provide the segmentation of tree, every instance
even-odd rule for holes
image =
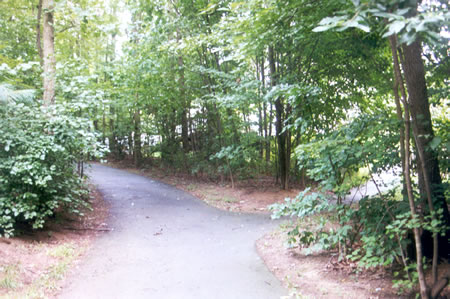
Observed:
[[[442,12],[446,9],[438,3],[438,7],[433,10],[428,7],[422,7],[423,15],[418,14],[419,1],[406,1],[399,3],[391,3],[387,1],[381,3],[372,1],[362,3],[354,0],[355,10],[351,19],[347,15],[323,19],[315,30],[322,31],[337,27],[344,29],[354,27],[369,32],[371,25],[381,27],[384,32],[384,37],[392,36],[391,40],[396,84],[396,93],[398,92],[397,87],[403,84],[402,75],[398,66],[397,53],[398,50],[407,88],[407,94],[402,90],[405,130],[400,142],[406,145],[404,159],[402,164],[410,210],[413,220],[424,216],[417,213],[417,204],[422,205],[422,211],[426,205],[433,221],[437,221],[437,210],[441,210],[440,227],[444,226],[445,234],[438,246],[438,232],[433,230],[433,250],[432,281],[433,287],[429,289],[425,280],[422,262],[422,249],[429,247],[421,239],[420,232],[418,227],[413,228],[415,241],[417,270],[419,277],[420,291],[423,298],[437,297],[442,289],[442,281],[437,281],[437,262],[439,253],[446,258],[449,252],[448,241],[449,229],[445,227],[450,221],[449,213],[442,186],[438,160],[431,143],[434,139],[424,66],[422,59],[422,38],[433,41],[438,37],[441,26],[448,20],[448,16]],[[409,147],[410,139],[410,120],[412,124],[413,138],[416,147],[419,188],[422,202],[427,202],[427,204],[417,203],[412,190]],[[400,35],[401,51],[396,47],[396,34]],[[397,100],[397,113],[401,118],[402,114]],[[443,280],[448,282],[449,274],[446,274]]]
[[[42,10],[44,11],[43,24],[43,65],[44,69],[43,80],[44,91],[43,100],[43,106],[47,107],[55,103],[55,80],[56,82],[55,65],[56,62],[55,57],[54,26],[54,0],[43,0],[42,5]]]

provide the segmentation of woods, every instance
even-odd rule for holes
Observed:
[[[108,149],[110,160],[131,160],[135,167],[165,167],[216,182],[229,182],[233,188],[238,180],[268,176],[283,190],[298,185],[311,188],[285,203],[273,207],[275,217],[290,215],[301,217],[328,214],[326,220],[336,222],[335,230],[324,227],[305,232],[296,227],[289,233],[293,243],[322,250],[337,250],[340,259],[356,260],[362,268],[382,267],[400,270],[399,288],[404,288],[419,283],[422,298],[436,298],[448,282],[450,274],[437,275],[438,264],[449,258],[449,113],[448,4],[444,1],[394,1],[233,0],[143,0],[121,1],[95,0],[5,0],[0,2],[0,91],[2,120],[0,146],[1,198],[0,232],[13,232],[9,203],[22,196],[29,208],[28,196],[38,201],[58,178],[67,179],[59,174],[36,174],[44,168],[63,170],[77,161],[88,160]],[[391,183],[375,181],[374,175],[394,171],[401,183],[387,191],[350,205],[345,199],[350,190],[368,181],[381,185]],[[56,209],[56,205],[37,215],[19,209],[13,217],[40,222]],[[46,144],[23,138],[30,132],[36,132],[36,138],[49,138]],[[426,263],[431,265],[432,279],[427,283],[424,276]],[[25,153],[46,167],[32,160],[19,172]],[[39,186],[39,191],[17,190],[25,186]],[[27,119],[35,121],[32,126],[19,128]],[[39,150],[40,155],[30,154],[29,148]],[[323,194],[333,194],[334,204]]]

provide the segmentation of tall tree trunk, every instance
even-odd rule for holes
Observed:
[[[142,159],[141,138],[141,127],[140,122],[141,124],[141,118],[139,109],[136,109],[134,113],[134,146],[133,155],[135,167],[139,167]]]
[[[389,39],[393,59],[394,69],[394,96],[397,109],[397,116],[399,119],[403,119],[403,114],[400,105],[400,98],[398,92],[401,91],[401,100],[403,104],[405,112],[405,117],[404,121],[405,125],[400,134],[400,144],[402,163],[402,167],[404,174],[404,194],[408,197],[411,213],[414,219],[418,217],[414,201],[414,196],[412,190],[412,186],[410,176],[410,128],[411,118],[410,114],[411,108],[409,101],[408,103],[406,92],[403,83],[403,77],[400,68],[397,51],[397,43],[396,36],[391,36]],[[430,294],[429,295],[430,290],[427,285],[421,260],[423,255],[422,249],[425,245],[421,237],[421,233],[417,228],[413,229],[416,252],[416,261],[418,261],[416,265],[419,278],[420,291],[422,298],[429,298]],[[433,283],[436,283],[437,279],[437,236],[435,236],[433,242],[434,251],[432,271]],[[431,204],[431,210],[434,210],[433,206]],[[404,66],[404,57],[402,60]],[[415,131],[412,135],[416,135]]]
[[[438,209],[443,209],[443,216],[444,224],[448,224],[450,219],[446,201],[443,192],[442,184],[437,156],[435,152],[429,145],[434,136],[431,120],[425,75],[424,65],[421,57],[422,49],[419,41],[416,41],[411,44],[402,46],[403,52],[403,68],[405,72],[406,83],[408,88],[409,100],[413,126],[413,132],[416,145],[416,150],[418,154],[418,161],[417,166],[418,170],[419,186],[421,197],[427,199],[429,211],[435,221],[435,204]],[[450,234],[448,228],[446,236],[439,241],[436,233],[432,238],[434,242],[429,242],[431,235],[429,231],[422,235],[424,249],[424,253],[429,256],[431,251],[433,258],[432,269],[432,278],[433,284],[437,282],[437,265],[439,253],[443,258],[448,258],[449,250],[449,245],[448,241]]]
[[[418,219],[418,215],[416,209],[413,192],[411,178],[410,163],[411,159],[410,154],[410,117],[408,104],[405,100],[403,103],[405,112],[405,162],[404,177],[407,189],[407,195],[410,208],[411,215],[413,220]],[[428,289],[425,278],[423,265],[423,261],[422,245],[419,228],[415,227],[413,230],[416,253],[416,266],[420,288],[421,297],[424,299],[429,298]]]
[[[258,91],[259,100],[258,101],[258,128],[260,139],[259,143],[260,151],[259,149],[260,155],[260,159],[263,160],[264,158],[264,144],[263,137],[264,139],[263,128],[264,128],[262,108],[262,102],[261,98],[263,94],[262,89],[261,87]],[[262,64],[259,64],[258,56],[256,56],[256,76],[257,80],[260,80],[260,75],[262,72]]]
[[[403,55],[400,56],[407,88],[408,92],[408,102],[405,106],[405,114],[409,108],[411,116],[413,135],[415,141],[418,160],[417,165],[419,184],[419,191],[422,199],[426,199],[431,216],[434,222],[436,220],[435,207],[443,210],[443,217],[444,225],[448,224],[450,220],[448,209],[442,187],[442,183],[437,156],[430,144],[434,137],[430,112],[424,65],[422,59],[422,48],[420,39],[416,39],[413,43],[402,45]],[[416,230],[414,231],[417,254],[423,249],[424,253],[433,251],[432,276],[432,285],[437,286],[437,263],[439,252],[443,257],[448,258],[449,250],[449,245],[448,241],[450,233],[448,228],[444,238],[440,238],[441,242],[438,242],[438,235],[433,236],[433,242],[431,242],[431,233],[426,231],[418,241]],[[431,298],[436,289],[432,287],[430,292],[419,267],[421,263],[419,255],[417,257],[417,269],[419,276],[420,291],[422,298]],[[410,8],[409,17],[417,16],[418,1],[412,0],[407,4]],[[405,131],[405,135],[409,132]]]
[[[259,143],[260,153],[260,158],[262,162],[264,158],[264,144],[263,140],[264,136],[263,129],[264,125],[263,124],[262,107],[261,102],[258,102],[258,126],[260,139]]]
[[[106,143],[106,116],[105,109],[103,106],[102,115],[102,142],[104,146]]]
[[[400,90],[402,101],[406,103],[407,99],[406,92],[404,86],[403,77],[401,72],[397,49],[397,37],[393,34],[389,39],[393,61],[394,73],[394,84],[393,86],[394,98],[396,106],[396,112],[398,120],[404,122],[402,107],[401,109],[401,102],[399,94],[399,90]],[[402,164],[402,169],[404,172],[405,166],[405,144],[404,127],[400,127],[400,153]],[[402,194],[406,196],[406,185],[404,181],[403,184]]]
[[[425,75],[424,65],[422,59],[422,49],[420,41],[418,40],[409,45],[404,44],[402,47],[403,51],[403,68],[408,92],[413,132],[419,160],[417,164],[420,194],[423,199],[428,199],[428,204],[430,211],[441,209],[443,210],[443,218],[444,224],[450,223],[450,217],[443,190],[442,181],[437,156],[435,152],[430,146],[430,142],[433,140],[434,134],[432,126]],[[448,240],[450,236],[450,232],[448,229],[445,237],[440,237],[439,255],[447,259],[450,252],[450,246]],[[433,252],[430,242],[424,242],[424,253]]]
[[[43,100],[43,106],[47,107],[53,104],[55,99],[55,61],[54,38],[54,22],[53,18],[54,0],[43,0],[42,4],[42,8],[44,12],[43,33],[43,58],[44,72],[43,85],[44,89]]]
[[[117,158],[117,154],[116,149],[117,148],[116,143],[116,139],[115,124],[114,120],[115,114],[115,109],[111,104],[109,113],[110,117],[109,122],[109,127],[110,131],[109,138],[109,149],[112,154],[115,158]]]
[[[403,112],[401,102],[405,103],[407,102],[407,98],[402,75],[399,61],[398,57],[397,44],[397,36],[392,34],[389,39],[393,61],[394,77],[394,82],[393,86],[394,98],[396,109],[397,119],[403,124],[405,121],[403,116]],[[405,153],[405,126],[402,125],[399,130],[400,140],[400,154],[402,166],[402,171],[405,175],[405,168],[407,163]],[[404,266],[407,269],[406,272],[409,280],[412,280],[411,275],[408,269],[407,270],[408,263],[406,254],[404,254],[403,246],[401,242],[399,237],[396,237],[401,251],[401,255]],[[405,199],[408,195],[407,190],[407,185],[404,178],[403,183],[402,194]],[[391,215],[391,218],[394,219],[394,215]],[[400,100],[399,90],[401,94],[401,98]],[[378,194],[381,194],[380,190]]]
[[[267,165],[269,164],[270,160],[270,135],[268,131],[268,126],[269,120],[267,114],[267,104],[265,100],[263,103],[263,108],[264,128],[265,149],[266,156],[265,157]],[[261,78],[263,93],[264,95],[265,87],[265,67],[264,56],[262,56],[261,59]],[[271,122],[269,125],[271,126]]]
[[[191,118],[191,116],[189,112],[189,118],[192,120],[188,122],[190,123],[189,124],[191,143],[191,147],[193,152],[196,152],[197,150],[197,145],[196,136],[193,126],[194,128],[194,122]]]
[[[292,146],[291,137],[291,133],[288,129],[283,133],[285,137],[285,142],[286,146],[285,151],[285,185],[283,189],[289,189],[290,171],[291,151]],[[291,113],[291,108],[290,104],[287,104],[286,110],[285,117]]]
[[[278,172],[282,189],[288,189],[288,179],[287,175],[288,171],[287,164],[286,141],[286,131],[283,132],[284,112],[284,107],[280,97],[275,100],[276,120],[276,131],[278,146]],[[278,76],[276,67],[275,62],[274,51],[271,45],[268,52],[269,65],[271,78],[271,83],[272,87],[277,85],[278,80]]]
[[[268,121],[268,144],[267,146],[269,158],[268,159],[266,155],[266,161],[269,162],[270,162],[271,150],[271,144],[273,128],[273,120],[274,116],[273,109],[273,105],[274,104],[270,103]]]
[[[223,144],[222,135],[222,122],[220,112],[215,102],[211,105],[207,103],[206,105],[207,109],[206,116],[207,114],[206,122],[206,126],[208,130],[208,136],[207,141],[208,149],[207,147],[208,155],[213,153],[213,147],[211,146],[215,143],[213,141],[217,135],[218,136],[220,148]],[[202,46],[202,52],[199,51],[199,55],[204,64],[205,68],[211,68],[216,67],[220,71],[221,67],[218,58],[213,62],[210,63],[208,60],[208,49],[204,46]],[[214,80],[209,74],[204,77],[205,84],[208,88],[209,92],[214,95],[216,94],[215,85],[216,85]],[[233,121],[232,124],[233,136],[236,136],[237,132]],[[231,116],[232,112],[231,109],[227,108],[227,114]],[[209,22],[207,15],[205,19]],[[216,126],[216,130],[212,129]]]
[[[182,143],[184,152],[189,152],[189,141],[188,132],[189,128],[187,115],[188,113],[188,103],[186,97],[185,79],[184,68],[184,63],[183,56],[180,54],[178,57],[179,79],[180,96],[182,105],[181,120],[181,127]],[[177,42],[180,43],[181,39],[181,34],[179,29],[177,27]]]
[[[43,59],[44,57],[42,46],[41,37],[41,29],[42,9],[42,1],[44,0],[39,0],[37,8],[37,10],[36,37],[36,45],[40,60],[40,64],[42,68],[44,63]]]

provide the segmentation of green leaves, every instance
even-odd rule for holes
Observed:
[[[328,198],[322,193],[316,192],[312,192],[310,188],[306,188],[306,189],[300,192],[294,199],[286,198],[284,203],[271,205],[268,209],[272,211],[272,219],[278,219],[283,216],[286,216],[302,218],[308,216],[309,216],[333,209],[328,202],[329,198]]]
[[[406,26],[406,22],[403,20],[398,20],[393,22],[388,25],[388,30],[383,35],[383,37],[388,37],[394,34],[396,34],[400,33],[402,29]]]
[[[104,152],[103,146],[97,142],[98,135],[90,131],[89,120],[71,117],[64,112],[64,107],[58,106],[51,107],[45,111],[34,105],[25,105],[12,102],[0,106],[0,235],[13,235],[15,230],[15,222],[24,220],[34,228],[39,228],[43,226],[48,216],[53,214],[55,210],[61,207],[69,211],[75,211],[86,205],[83,197],[86,193],[82,178],[77,175],[74,162],[84,160],[88,155],[101,156]]]
[[[5,83],[0,83],[0,105],[9,102],[31,102],[34,97],[35,93],[35,90],[19,90],[15,89],[12,85]]]
[[[428,144],[431,149],[434,150],[440,146],[442,141],[442,138],[438,136],[435,136],[430,142],[429,144]]]
[[[369,115],[361,115],[348,124],[336,129],[335,131],[322,137],[317,136],[316,139],[308,143],[301,144],[295,148],[295,155],[298,160],[298,164],[305,168],[309,177],[319,182],[322,188],[326,191],[332,191],[341,197],[348,193],[351,188],[355,187],[351,178],[358,170],[372,164],[371,172],[376,172],[382,169],[388,169],[399,163],[399,156],[396,149],[397,135],[396,131],[398,124],[395,120],[390,119],[383,114],[371,116]]]
[[[335,29],[339,31],[343,31],[349,28],[356,28],[362,30],[366,32],[370,32],[370,28],[367,24],[364,18],[358,15],[356,15],[350,19],[346,16],[342,16],[328,17],[321,20],[318,26],[313,29],[313,32],[321,32],[326,31],[331,29]]]
[[[360,1],[353,1],[354,8],[341,10],[337,16],[323,18],[313,30],[315,32],[321,32],[331,30],[343,31],[352,28],[356,28],[365,32],[378,31],[381,27],[382,37],[388,37],[395,34],[399,36],[399,42],[409,44],[415,41],[420,36],[430,43],[441,43],[444,38],[441,33],[450,23],[450,15],[448,8],[433,2],[425,3],[418,9],[418,13],[412,13],[416,8],[412,6],[410,7],[398,8],[398,3],[390,1],[376,1],[372,0],[361,3]]]

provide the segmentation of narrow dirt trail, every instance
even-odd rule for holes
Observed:
[[[108,225],[114,229],[98,239],[85,260],[68,281],[58,298],[99,298],[204,299],[237,299],[241,298],[274,299],[286,294],[280,283],[268,270],[256,252],[254,242],[275,225],[268,216],[228,213],[208,206],[199,200],[179,190],[159,182],[120,170],[94,164],[90,172],[91,179],[112,207]]]

